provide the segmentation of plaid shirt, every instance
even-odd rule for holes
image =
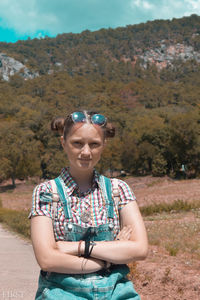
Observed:
[[[95,170],[93,176],[92,188],[85,193],[81,193],[78,186],[69,173],[68,168],[63,168],[60,175],[61,176],[65,184],[66,191],[70,198],[71,209],[72,215],[72,222],[83,227],[98,226],[107,223],[107,216],[104,197],[100,187],[99,179],[99,175]],[[47,203],[41,202],[41,193],[52,193],[52,189],[50,181],[45,182],[40,184],[34,189],[33,196],[32,208],[30,213],[28,217],[29,219],[33,216],[46,216],[52,218],[53,214],[53,206],[51,203]],[[115,238],[118,233],[120,229],[119,215],[119,211],[128,203],[136,199],[133,193],[128,185],[122,180],[118,180],[118,184],[120,199],[119,203],[114,203],[114,232]],[[69,220],[66,220],[64,213],[63,207],[60,199],[57,204],[57,209],[55,214],[54,225],[54,235],[56,241],[60,240],[64,240],[64,228]],[[89,223],[85,223],[80,219],[81,213],[86,210],[90,210],[91,216]],[[113,183],[111,178],[112,185]]]

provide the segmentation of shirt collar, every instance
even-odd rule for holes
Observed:
[[[60,176],[63,180],[65,184],[67,191],[68,195],[70,196],[72,195],[74,191],[79,191],[79,188],[77,184],[73,178],[72,177],[69,171],[69,170],[68,166],[67,168],[63,168],[61,172]],[[92,188],[93,189],[97,187],[97,186],[100,187],[100,176],[98,172],[94,169],[93,173]]]

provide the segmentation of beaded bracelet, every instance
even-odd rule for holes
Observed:
[[[78,244],[78,255],[80,258],[81,254],[81,244],[83,241],[84,240],[80,240]]]

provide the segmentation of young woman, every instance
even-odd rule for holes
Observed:
[[[33,203],[30,215],[31,221],[31,235],[34,252],[38,263],[41,269],[35,300],[44,299],[71,299],[132,299],[139,300],[139,296],[134,289],[132,282],[128,280],[126,276],[129,270],[126,264],[138,260],[144,259],[147,254],[147,236],[143,221],[137,205],[135,197],[128,185],[120,180],[106,178],[98,173],[94,168],[100,159],[107,140],[115,135],[115,130],[103,115],[85,111],[79,111],[68,115],[65,119],[59,118],[52,120],[51,129],[62,134],[61,139],[62,146],[68,157],[69,167],[63,169],[59,177],[54,180],[44,182],[36,187],[33,194]],[[56,202],[56,206],[52,204]]]

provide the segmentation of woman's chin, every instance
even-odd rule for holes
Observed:
[[[80,163],[79,164],[81,169],[83,169],[87,170],[91,168],[92,168],[92,166],[91,161],[80,161]]]

